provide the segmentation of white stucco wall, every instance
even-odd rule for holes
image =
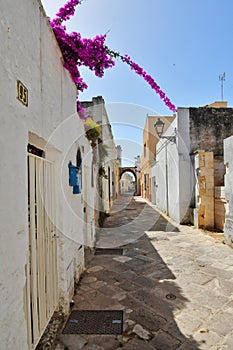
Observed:
[[[107,145],[107,150],[108,154],[104,161],[104,167],[107,175],[109,176],[108,179],[103,179],[103,195],[104,211],[109,212],[110,210],[113,198],[113,189],[112,182],[117,180],[113,178],[114,169],[116,157],[115,143],[114,142],[112,133],[107,114],[104,107],[104,111],[102,117],[102,134],[103,144]],[[110,188],[110,192],[109,194],[109,190]],[[109,198],[110,196],[110,200],[109,202]]]
[[[114,194],[117,190],[116,191],[117,183],[117,179],[114,179],[113,173],[114,175],[116,172],[116,162],[117,156],[113,137],[112,132],[107,113],[105,106],[104,99],[100,96],[92,98],[92,101],[84,102],[84,108],[86,108],[87,112],[91,117],[94,121],[101,125],[101,138],[104,146],[107,146],[107,150],[108,154],[105,158],[102,164],[105,170],[105,174],[108,175],[108,167],[110,175],[109,179],[101,178],[102,184],[102,199],[97,192],[95,197],[96,203],[95,208],[101,211],[109,212],[112,202]],[[109,186],[110,188],[110,200],[109,202]],[[96,169],[98,175],[98,166]],[[110,181],[110,186],[108,185]]]
[[[189,120],[189,108],[178,108],[177,119],[178,141],[179,167],[179,206],[180,210],[179,217],[179,222],[186,223],[184,222],[189,222],[190,209],[190,205],[192,200],[194,188],[195,187],[194,170],[190,155],[191,148],[190,147],[190,136],[189,129],[190,131]]]
[[[154,204],[156,204],[158,208],[164,212],[168,211],[167,210],[167,206],[166,197],[167,199],[166,192],[166,170],[165,153],[162,149],[157,155],[156,162],[152,167],[151,173],[154,180],[152,186],[155,186],[155,188],[151,190],[154,191],[154,200],[155,198]],[[163,157],[162,154],[159,156],[160,152],[161,154],[163,151]],[[159,148],[156,149],[159,150]]]
[[[231,246],[233,247],[233,136],[230,137],[224,140],[224,162],[226,166],[225,180],[225,197],[227,201],[225,208],[226,209],[225,216],[224,234],[225,242]]]
[[[156,156],[156,162],[152,169],[152,177],[155,177],[156,185],[156,189],[155,193],[157,206],[171,217],[178,222],[182,222],[185,221],[189,214],[189,208],[192,196],[194,179],[193,181],[193,168],[191,163],[190,154],[189,122],[189,108],[179,108],[177,114],[176,118],[164,134],[164,136],[174,135],[176,130],[176,143],[170,142],[162,138],[157,145]],[[167,180],[166,180],[166,163],[167,165]]]
[[[34,0],[22,0],[19,6],[10,6],[6,1],[1,1],[0,39],[1,45],[0,58],[1,62],[0,73],[1,136],[0,141],[1,150],[0,205],[1,220],[0,227],[0,297],[1,301],[0,324],[0,342],[3,349],[28,349],[26,319],[24,306],[25,268],[28,250],[27,149],[28,141],[38,147],[43,147],[47,143],[46,154],[49,159],[55,162],[56,174],[56,223],[58,235],[58,256],[59,290],[66,312],[68,306],[69,298],[72,291],[74,273],[83,269],[83,204],[82,195],[73,195],[68,182],[68,161],[76,162],[76,154],[78,146],[84,147],[83,160],[88,169],[91,165],[91,157],[84,157],[91,152],[89,143],[85,139],[83,126],[76,112],[76,90],[69,74],[63,67],[61,54],[43,11],[39,7],[41,2]],[[29,90],[29,103],[28,107],[23,106],[17,99],[17,80],[21,81]]]
[[[156,185],[156,204],[159,209],[163,211],[174,219],[178,220],[179,216],[179,174],[177,144],[169,141],[165,139],[161,139],[158,143],[156,149],[156,162],[152,170],[152,177],[156,176],[155,177]],[[163,136],[167,136],[174,135],[176,126],[177,126],[175,119]]]

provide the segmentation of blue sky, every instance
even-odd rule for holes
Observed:
[[[111,48],[122,53],[127,53],[151,75],[177,107],[202,106],[221,99],[221,93],[219,75],[225,71],[226,79],[224,83],[224,100],[228,101],[228,106],[233,106],[233,50],[230,39],[233,33],[233,23],[232,19],[233,7],[233,0],[168,0],[120,0],[116,1],[108,0],[84,0],[81,6],[77,6],[76,15],[66,24],[70,31],[79,31],[83,37],[93,37],[97,34],[104,34],[108,32],[106,44]],[[142,132],[147,114],[171,115],[172,114],[142,78],[138,76],[125,65],[119,61],[114,68],[106,71],[105,76],[101,79],[97,78],[86,69],[82,69],[82,74],[89,87],[85,92],[80,94],[80,100],[89,100],[94,96],[102,95],[105,99],[116,142],[122,144],[124,157],[130,160],[140,152]],[[51,18],[66,0],[42,0],[46,12]],[[122,123],[130,124],[131,128],[127,127]],[[124,148],[124,139],[127,145]]]

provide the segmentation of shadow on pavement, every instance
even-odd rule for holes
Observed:
[[[97,346],[99,350],[118,350],[122,348],[128,350],[150,350],[154,349],[161,350],[199,350],[199,344],[190,336],[183,335],[176,322],[175,317],[185,306],[189,302],[183,294],[181,289],[176,282],[176,278],[152,244],[150,238],[144,233],[149,227],[149,231],[173,231],[177,229],[153,209],[144,203],[139,203],[134,200],[123,206],[124,199],[121,205],[125,208],[120,211],[112,212],[111,217],[107,218],[105,225],[106,230],[102,232],[100,239],[106,239],[107,232],[110,241],[114,238],[110,235],[115,235],[122,230],[119,224],[126,213],[131,212],[131,219],[137,223],[141,232],[140,236],[132,242],[122,245],[123,255],[119,256],[109,255],[94,255],[76,290],[74,309],[85,310],[124,310],[124,329],[123,336],[105,335],[91,335],[73,336],[74,345],[78,341],[84,345],[78,349],[91,349]],[[67,338],[61,334],[59,340],[62,344],[66,344]],[[134,212],[138,212],[141,220],[136,221]],[[124,234],[133,226],[127,226]],[[153,215],[157,216],[156,220],[150,220]],[[118,227],[118,231],[110,229]],[[71,341],[72,335],[68,340]]]
[[[167,220],[161,215],[160,214],[156,222],[148,231],[156,231],[173,232],[180,232],[180,230],[170,222]]]
[[[168,267],[151,243],[148,237],[144,235],[136,242],[124,247],[124,254],[134,258],[125,264],[129,268],[129,272],[137,274],[132,278],[128,276],[127,281],[123,278],[121,285],[124,289],[124,283],[130,285],[131,291],[121,303],[127,308],[133,310],[129,317],[131,319],[153,334],[153,338],[148,343],[157,349],[164,350],[174,349],[187,350],[195,350],[199,349],[199,345],[191,336],[187,337],[180,330],[175,320],[174,315],[179,313],[189,301],[184,296],[181,289],[175,281],[176,277]]]

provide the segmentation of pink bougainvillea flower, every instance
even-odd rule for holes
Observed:
[[[80,33],[75,32],[67,33],[66,28],[62,23],[70,19],[70,17],[74,15],[76,6],[81,4],[82,0],[69,0],[64,6],[60,8],[54,19],[49,21],[54,32],[64,58],[64,66],[69,72],[74,83],[79,91],[82,91],[88,87],[82,78],[78,67],[85,66],[94,72],[97,77],[103,77],[105,70],[114,66],[115,62],[114,59],[119,58],[130,66],[131,70],[133,70],[147,82],[154,91],[158,94],[165,104],[172,112],[176,112],[176,108],[175,106],[161,89],[152,77],[143,70],[137,63],[133,62],[128,54],[123,55],[110,49],[105,45],[106,35],[98,35],[92,39],[82,38]],[[77,110],[79,113],[80,118],[85,120],[88,118],[77,97]]]

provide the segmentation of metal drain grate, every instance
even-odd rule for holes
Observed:
[[[62,332],[64,334],[113,334],[117,335],[118,334],[122,334],[123,330],[123,311],[109,310],[105,311],[99,310],[73,310],[70,315],[64,328]]]
[[[96,248],[95,253],[95,255],[122,255],[123,253],[123,249],[121,248]]]
[[[175,295],[170,293],[171,294],[167,294],[166,297],[168,300],[175,300],[176,298],[176,296]]]

